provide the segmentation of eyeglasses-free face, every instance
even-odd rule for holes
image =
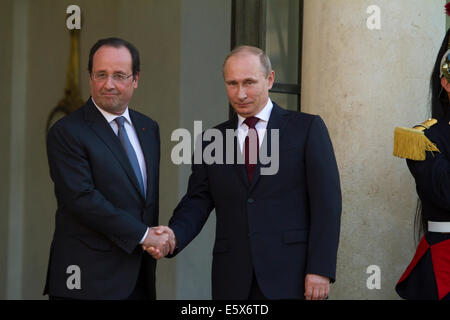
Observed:
[[[254,116],[262,110],[268,101],[269,95],[269,91],[272,87],[275,75],[273,71],[266,77],[261,66],[260,60],[258,56],[251,54],[247,54],[243,53],[230,57],[226,63],[224,70],[224,77],[226,90],[229,101],[234,110],[240,115],[245,118]]]

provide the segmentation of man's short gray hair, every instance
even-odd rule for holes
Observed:
[[[225,77],[225,66],[229,58],[240,54],[251,54],[259,57],[262,70],[266,78],[268,77],[272,70],[271,63],[269,58],[262,49],[252,46],[243,45],[235,48],[227,55],[223,64],[222,72]]]

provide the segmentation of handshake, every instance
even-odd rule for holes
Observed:
[[[157,227],[150,227],[147,235],[142,244],[142,248],[148,253],[155,259],[160,259],[168,254],[168,253],[173,254],[174,249],[176,248],[177,242],[173,230],[166,226],[159,226]]]

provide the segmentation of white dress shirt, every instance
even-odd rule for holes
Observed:
[[[108,112],[98,107],[93,98],[92,100],[94,104],[104,117],[111,127],[116,135],[118,135],[118,123],[114,120],[118,117],[123,116],[125,119],[124,126],[129,139],[136,154],[138,161],[141,173],[144,186],[144,192],[146,192],[147,186],[147,176],[145,159],[143,153],[141,146],[138,139],[136,131],[131,121],[129,114],[128,105],[125,111],[122,115],[116,115]],[[148,228],[145,234],[140,243],[142,244],[148,232]]]
[[[263,109],[259,113],[254,116],[260,119],[256,124],[255,129],[257,130],[259,143],[259,147],[261,147],[263,140],[267,127],[271,112],[273,108],[273,104],[270,98],[269,98],[267,103]],[[244,153],[243,151],[245,139],[248,134],[249,127],[243,122],[247,119],[243,117],[238,114],[238,124],[237,128],[238,134],[238,139],[240,147],[241,152]]]

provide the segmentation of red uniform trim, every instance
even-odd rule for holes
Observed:
[[[424,254],[425,254],[430,247],[425,238],[423,236],[418,246],[415,254],[411,262],[407,268],[398,282],[399,283],[405,280],[410,274]]]
[[[443,299],[450,291],[450,240],[446,240],[431,246],[431,254],[432,262],[438,290],[438,294],[439,300]]]
[[[398,282],[398,284],[405,280],[411,273],[425,253],[430,249],[431,253],[431,257],[434,275],[435,275],[436,283],[438,291],[438,299],[440,300],[450,293],[450,240],[446,240],[430,246],[423,236],[418,246],[415,254],[411,262]]]

